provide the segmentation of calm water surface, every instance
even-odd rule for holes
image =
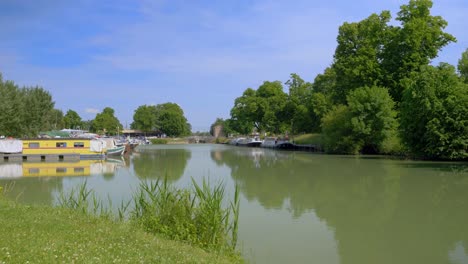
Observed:
[[[381,158],[319,155],[310,153],[288,152],[217,145],[145,146],[124,161],[50,164],[22,164],[0,163],[0,186],[12,186],[9,196],[27,203],[55,204],[60,191],[67,191],[86,180],[89,186],[105,198],[109,197],[116,204],[129,199],[141,180],[152,180],[168,178],[170,182],[182,187],[191,186],[191,177],[198,181],[207,178],[214,182],[224,182],[231,198],[236,183],[241,189],[241,204],[239,234],[239,245],[245,257],[255,263],[347,263],[351,264],[384,263],[468,263],[468,163],[455,163],[404,161]]]

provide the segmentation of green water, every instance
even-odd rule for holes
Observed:
[[[132,192],[141,180],[167,179],[171,182],[182,187],[191,186],[191,177],[198,181],[208,177],[213,182],[225,182],[229,194],[233,193],[234,184],[238,184],[241,191],[241,204],[239,234],[239,245],[245,257],[255,263],[365,263],[468,263],[468,164],[435,162],[409,161],[372,157],[337,156],[213,145],[145,146],[118,165],[112,166],[106,170],[95,170],[87,176],[59,177],[36,177],[0,178],[0,185],[12,186],[9,196],[22,202],[55,204],[59,192],[69,190],[86,179],[88,184],[105,198],[109,197],[115,204],[130,199]],[[0,162],[0,177],[4,165]]]

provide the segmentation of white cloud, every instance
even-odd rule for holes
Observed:
[[[95,108],[86,108],[85,111],[87,113],[96,114],[100,112],[100,110]]]

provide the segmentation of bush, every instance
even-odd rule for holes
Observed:
[[[157,138],[155,139],[150,139],[151,143],[154,144],[167,144],[168,142],[168,140],[167,139],[163,139]]]
[[[326,114],[322,120],[322,127],[324,142],[324,147],[326,152],[331,153],[357,154],[361,149],[363,144],[362,140],[354,138],[351,123],[350,121],[351,117],[348,107],[343,105],[339,105],[334,107],[331,111]]]
[[[340,105],[333,108],[322,120],[322,128],[324,136],[325,146],[325,151],[333,153],[337,153],[356,154],[360,152],[369,153],[379,153],[383,152],[383,144],[386,140],[395,135],[397,125],[396,118],[396,113],[393,109],[394,105],[393,101],[388,93],[387,89],[379,87],[363,87],[350,92],[347,97],[348,106]]]

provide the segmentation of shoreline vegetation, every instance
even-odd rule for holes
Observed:
[[[430,0],[410,0],[402,6],[393,19],[390,11],[370,14],[367,18],[356,22],[344,22],[338,29],[337,44],[331,65],[318,74],[311,83],[292,72],[288,81],[265,81],[257,88],[248,88],[235,100],[228,119],[218,118],[211,126],[211,134],[236,135],[249,135],[253,133],[273,135],[295,135],[313,133],[321,134],[324,152],[332,154],[382,154],[428,160],[468,160],[468,48],[463,52],[456,66],[443,62],[436,65],[432,62],[444,47],[457,41],[455,37],[444,31],[449,23],[440,16],[430,14],[434,2]]]
[[[161,263],[244,263],[236,248],[237,240],[237,225],[239,209],[239,193],[237,187],[234,196],[234,200],[224,207],[225,192],[222,183],[212,187],[206,180],[200,186],[193,181],[193,189],[178,189],[164,181],[143,182],[134,193],[133,200],[121,204],[116,210],[112,210],[112,204],[100,200],[93,191],[88,188],[86,182],[66,193],[60,193],[58,206],[23,205],[2,197],[3,191],[0,186],[0,238],[0,261],[20,263],[34,262],[43,263],[70,262],[87,263],[118,262]]]

